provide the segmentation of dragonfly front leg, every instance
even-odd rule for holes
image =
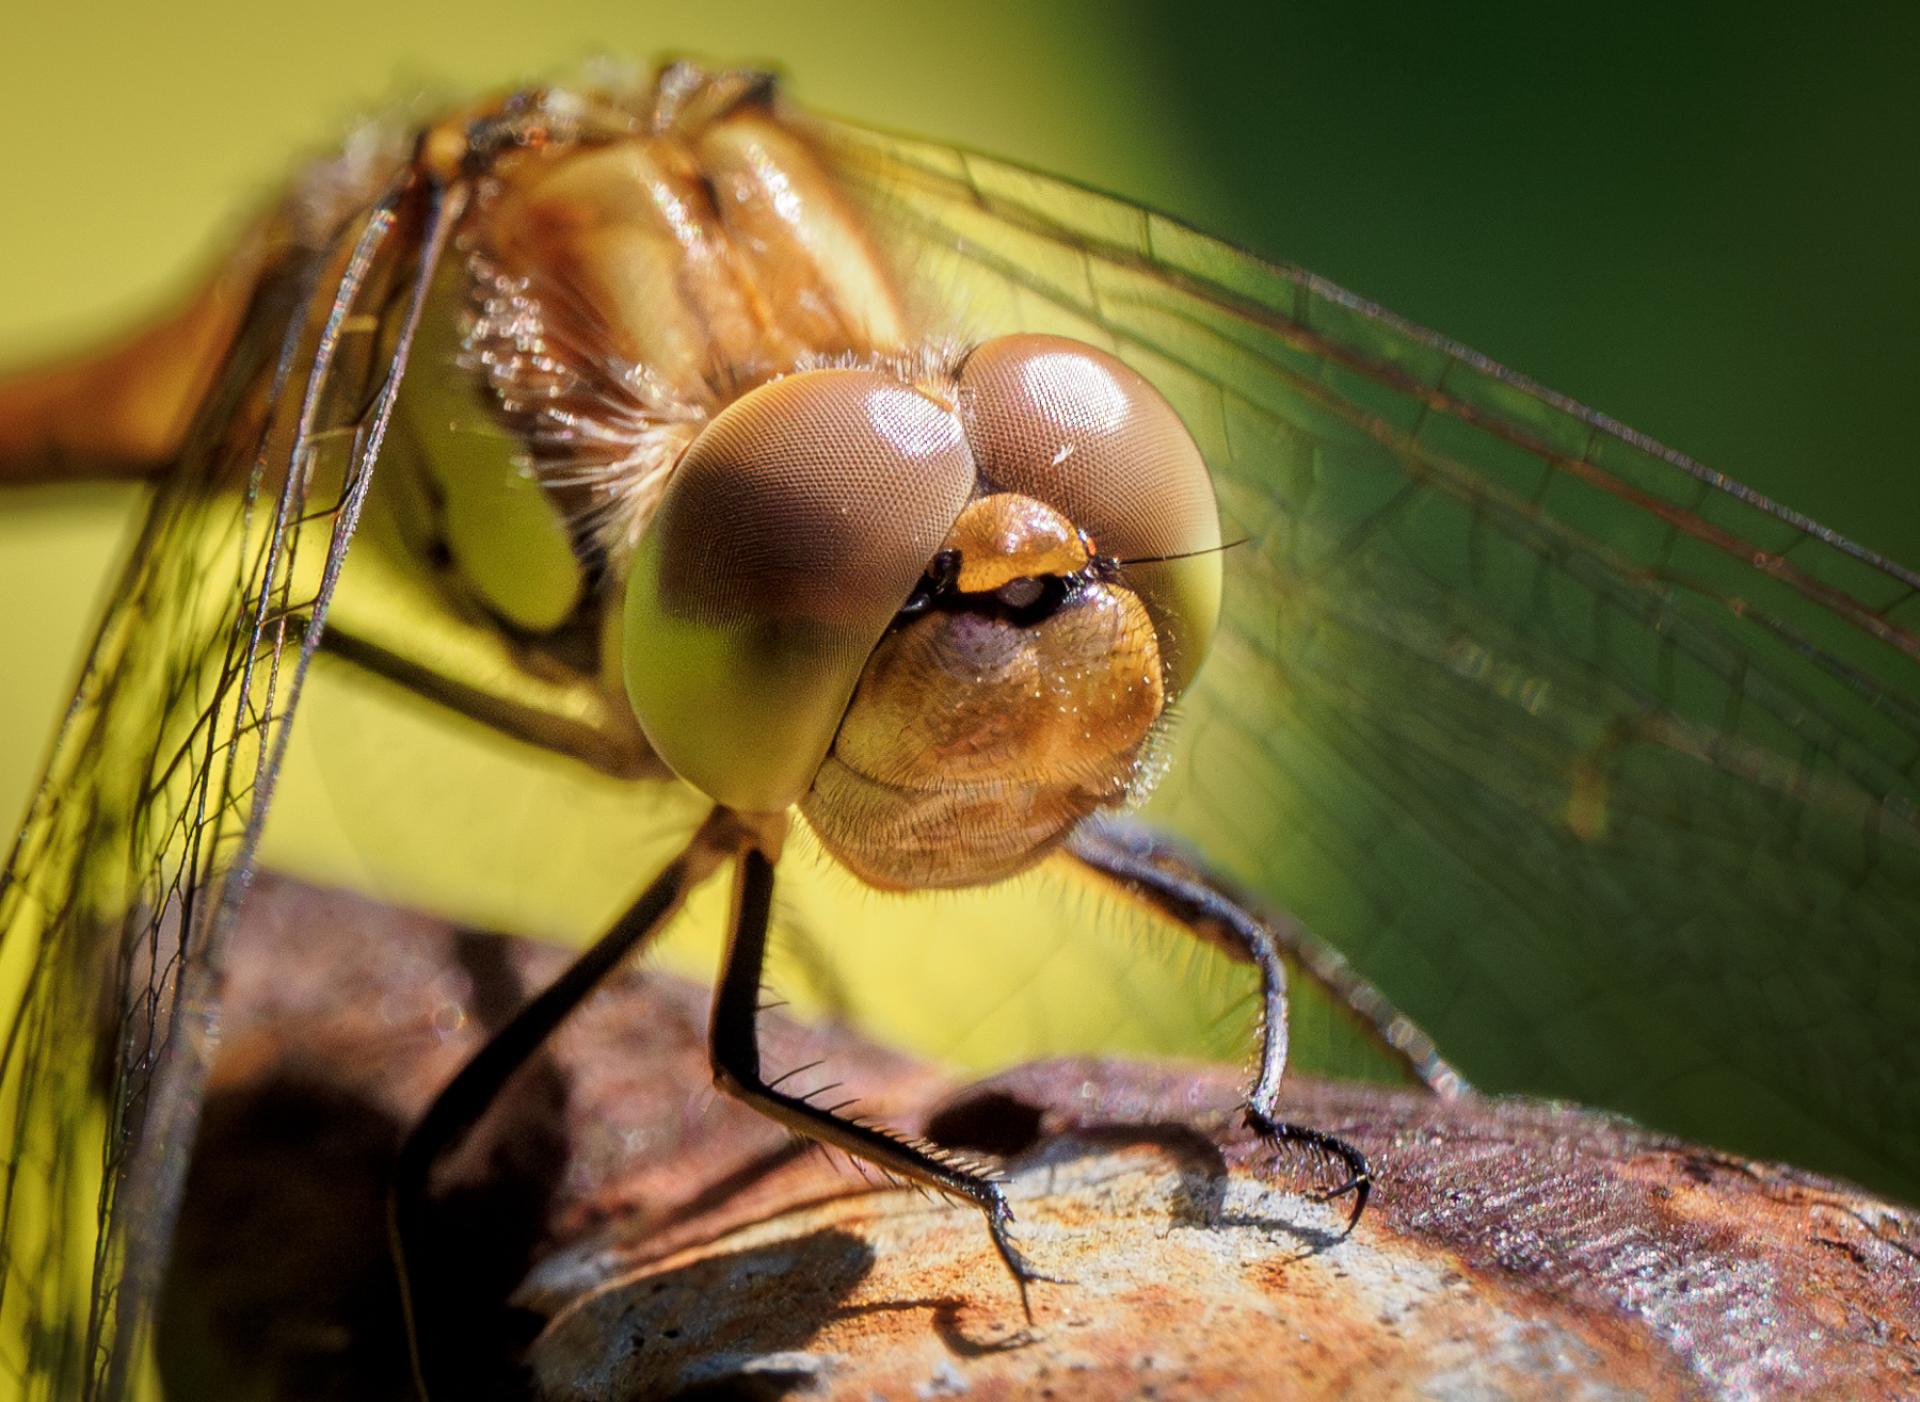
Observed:
[[[1353,1203],[1346,1230],[1350,1233],[1362,1216],[1370,1196],[1373,1180],[1370,1165],[1359,1149],[1333,1134],[1279,1118],[1277,1104],[1288,1053],[1288,1009],[1285,964],[1277,943],[1263,922],[1245,918],[1222,920],[1219,935],[1240,944],[1259,974],[1261,1003],[1261,1044],[1256,1076],[1243,1114],[1252,1131],[1276,1146],[1297,1145],[1345,1167],[1346,1180],[1321,1194],[1329,1202],[1351,1192]]]
[[[745,852],[737,865],[731,935],[715,994],[709,1032],[710,1059],[717,1087],[800,1135],[869,1163],[894,1178],[974,1205],[984,1213],[994,1248],[1017,1283],[1025,1316],[1033,1319],[1027,1288],[1032,1280],[1054,1280],[1033,1270],[1010,1237],[1013,1216],[1002,1188],[985,1167],[931,1144],[837,1112],[840,1107],[818,1106],[810,1096],[788,1093],[763,1076],[757,1028],[773,884],[774,856],[756,847]]]
[[[1261,1042],[1257,1068],[1244,1111],[1247,1126],[1267,1142],[1281,1148],[1296,1146],[1339,1166],[1345,1180],[1319,1196],[1330,1201],[1351,1193],[1354,1199],[1346,1231],[1354,1229],[1369,1200],[1374,1178],[1362,1151],[1335,1135],[1282,1119],[1276,1106],[1288,1057],[1287,971],[1280,938],[1275,930],[1141,833],[1116,827],[1089,827],[1076,834],[1070,850],[1087,867],[1253,966],[1260,980]],[[1404,1019],[1379,1015],[1384,1002],[1368,985],[1323,976],[1323,981],[1353,1009],[1375,1023],[1384,1041],[1437,1093],[1447,1094],[1463,1082]]]
[[[1344,1167],[1346,1179],[1320,1196],[1329,1202],[1352,1192],[1353,1203],[1346,1229],[1350,1233],[1362,1216],[1370,1196],[1373,1179],[1370,1165],[1359,1149],[1333,1134],[1279,1118],[1277,1107],[1280,1084],[1286,1066],[1288,1045],[1288,1012],[1285,965],[1276,942],[1263,924],[1250,918],[1223,922],[1219,934],[1240,944],[1259,974],[1261,1003],[1261,1044],[1255,1080],[1249,1091],[1244,1113],[1248,1126],[1264,1140],[1279,1147],[1298,1146]]]

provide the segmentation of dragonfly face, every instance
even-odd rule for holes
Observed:
[[[1093,349],[1046,336],[992,340],[945,363],[926,352],[882,370],[815,369],[749,391],[690,444],[641,539],[626,592],[626,685],[648,743],[677,773],[725,804],[751,812],[799,805],[830,851],[871,884],[899,888],[977,884],[1029,867],[1083,818],[1139,788],[1146,739],[1210,633],[1218,597],[1217,526],[1204,463],[1169,407],[1135,372]],[[1137,558],[1145,582],[1123,581],[1123,558]]]
[[[121,1390],[138,1355],[204,1063],[221,955],[309,655],[323,645],[516,738],[666,792],[669,769],[749,815],[793,806],[844,865],[882,887],[978,882],[1039,859],[1035,880],[1085,874],[1073,824],[1166,770],[1147,813],[1243,888],[1334,942],[1487,1081],[1609,1104],[1686,1133],[1838,1167],[1910,1193],[1920,1182],[1920,1064],[1911,1010],[1920,987],[1920,580],[1661,448],[1344,293],[1115,200],[954,149],[795,117],[755,79],[674,70],[646,95],[535,94],[321,173],[256,239],[245,275],[191,327],[227,349],[213,380],[138,379],[196,406],[0,897],[5,966],[20,971],[0,1087],[21,1171],[5,1189],[4,1365],[48,1395]],[[0,391],[0,447],[17,459],[98,460],[130,451],[95,391],[142,363],[132,352],[101,371]]]

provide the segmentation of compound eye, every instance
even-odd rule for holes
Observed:
[[[1080,342],[1046,335],[1016,335],[985,341],[968,356],[959,375],[962,418],[981,476],[991,489],[1028,495],[1056,508],[1092,537],[1097,552],[1123,562],[1123,580],[1139,594],[1156,626],[1171,695],[1184,688],[1204,656],[1217,620],[1221,586],[1220,535],[1217,506],[1204,459],[1173,408],[1145,378],[1112,356]]]
[[[637,550],[628,584],[623,664],[629,697],[648,742],[673,770],[720,802],[745,811],[777,811],[802,797],[825,754],[870,653],[916,586],[972,492],[975,471],[959,420],[949,407],[888,376],[865,370],[824,370],[793,375],[753,390],[719,414],[696,438],[677,465]]]

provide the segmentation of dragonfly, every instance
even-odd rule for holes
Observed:
[[[1402,1076],[1575,1098],[1741,1152],[1779,1155],[1913,1197],[1919,1184],[1920,576],[1684,457],[1306,272],[1275,265],[1154,212],[1007,161],[792,110],[765,76],[676,67],[638,91],[531,90],[408,133],[377,130],[308,172],[183,315],[109,354],[0,386],[0,474],[154,476],[155,494],[0,888],[0,1115],[10,1150],[0,1208],[0,1366],[25,1396],[125,1396],[149,1381],[154,1303],[217,1027],[221,971],[312,660],[321,648],[511,737],[629,782],[687,844],[615,933],[645,937],[700,873],[735,865],[735,932],[720,991],[751,987],[782,843],[823,852],[878,887],[991,881],[1019,868],[1128,891],[1206,939],[1264,963],[1258,1117],[1324,1151],[1357,1189],[1367,1168],[1278,1114],[1286,969],[1331,988]],[[1088,759],[1090,723],[1057,736],[1073,796],[1005,849],[1006,827],[946,816],[877,829],[823,797],[824,756],[855,729],[881,747],[956,706],[851,703],[924,626],[1034,628],[1115,587],[1142,611],[1159,691]],[[804,460],[823,384],[872,441],[995,462],[1015,490],[984,493],[964,470],[931,507],[876,470],[866,495],[738,496],[738,476],[697,470],[718,444],[770,470]],[[1100,498],[1033,513],[1010,456],[1068,481],[1098,468],[1098,425],[1147,415],[1162,446],[1141,533]],[[1039,453],[967,418],[1049,381],[1079,383]],[[845,596],[768,562],[798,513],[828,558],[867,577]],[[726,1023],[731,1075],[775,1112],[805,1117],[755,1080],[750,1028]],[[967,1168],[888,1162],[996,1213]],[[1112,720],[1129,686],[1104,672],[1071,705]],[[422,1173],[457,1115],[433,1111],[408,1171]],[[743,592],[771,616],[734,632],[713,623]],[[485,1098],[480,1072],[439,1104]]]

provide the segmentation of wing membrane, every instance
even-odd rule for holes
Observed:
[[[298,694],[366,489],[447,215],[442,193],[407,173],[380,199],[339,189],[291,204],[277,254],[257,287],[237,341],[168,479],[160,486],[58,739],[45,780],[0,885],[0,1130],[11,1145],[0,1204],[0,1373],[17,1397],[119,1396],[142,1377],[153,1290],[161,1272],[214,1025],[226,924],[243,888]]]
[[[831,125],[823,139],[906,277],[966,312],[969,332],[1049,328],[1107,345],[1157,381],[1185,416],[1212,464],[1230,539],[1227,613],[1215,656],[1185,706],[1181,757],[1148,815],[1187,835],[1223,869],[1342,949],[1479,1084],[1581,1098],[1705,1140],[1847,1172],[1909,1196],[1920,1195],[1920,943],[1920,578],[1667,449],[1307,274],[1270,265],[1165,218],[1052,178],[942,146]]]

